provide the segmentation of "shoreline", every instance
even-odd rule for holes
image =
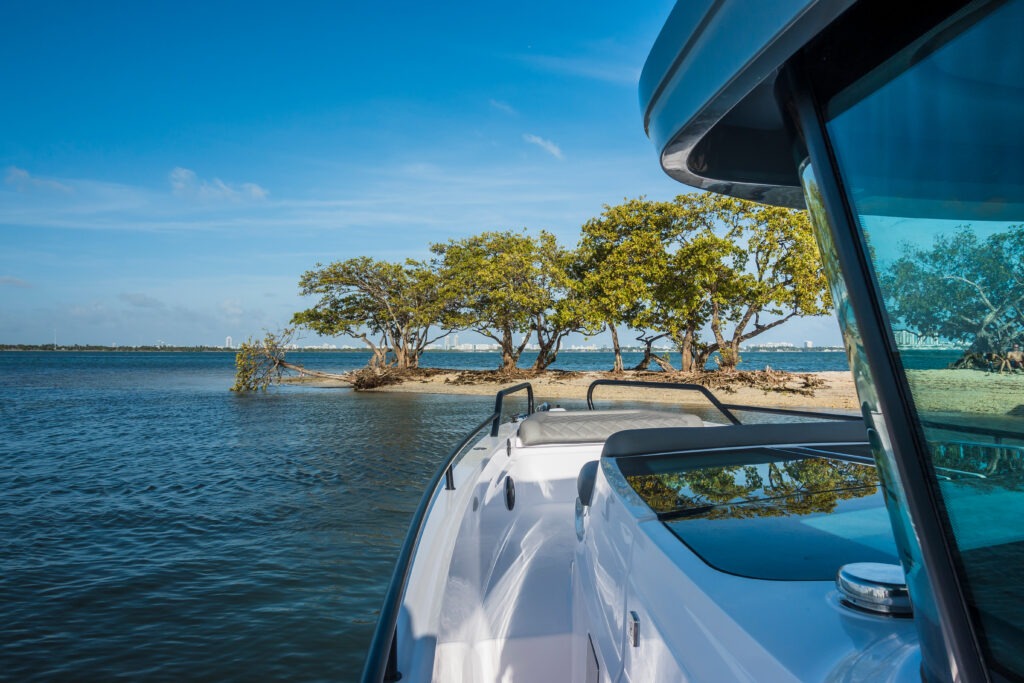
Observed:
[[[453,383],[463,371],[447,370],[423,377],[410,378],[398,383],[362,391],[378,393],[410,393],[493,396],[499,390],[525,381],[533,385],[536,402],[575,399],[585,401],[588,386],[596,379],[616,378],[609,373],[597,371],[577,372],[549,372],[539,376],[503,381],[480,381],[472,383]],[[808,373],[778,373],[791,388],[799,389],[806,376],[823,382],[811,395],[781,390],[769,390],[747,386],[729,386],[710,389],[723,403],[799,409],[826,409],[856,411],[859,405],[851,373],[847,371],[825,371]],[[702,406],[708,405],[706,400],[692,393],[669,389],[603,386],[595,390],[595,398],[600,399]],[[283,378],[282,383],[313,388],[349,388],[348,383],[312,378]],[[616,379],[651,379],[651,373],[637,373],[628,371]]]
[[[1024,416],[1024,376],[1017,374],[1003,375],[968,369],[932,369],[928,370],[908,370],[907,374],[918,410],[923,412],[972,414],[979,416]],[[362,391],[382,393],[414,393],[483,396],[493,396],[499,390],[526,381],[533,386],[536,402],[568,400],[584,401],[590,383],[597,379],[630,379],[646,381],[661,381],[657,373],[627,371],[620,376],[600,371],[572,372],[549,371],[539,376],[500,381],[477,375],[456,383],[465,370],[437,370],[427,375],[409,378],[397,383]],[[791,409],[861,411],[852,374],[848,371],[801,372],[772,372],[772,381],[783,385],[783,389],[767,389],[745,385],[737,378],[720,377],[724,385],[708,387],[722,403]],[[708,406],[708,401],[694,393],[669,389],[603,386],[594,391],[596,399],[698,406]],[[322,388],[350,387],[345,383],[319,378],[283,378],[285,384]]]

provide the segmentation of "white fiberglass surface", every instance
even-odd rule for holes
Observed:
[[[575,477],[584,463],[598,458],[600,445],[513,449],[510,457],[500,448],[479,471],[479,477],[473,485],[473,500],[461,517],[443,585],[436,632],[433,679],[440,681],[562,681],[570,679],[569,647],[571,631],[570,571],[576,540],[574,521]],[[509,511],[505,494],[507,479],[513,480],[516,493],[514,507]]]
[[[590,637],[598,651],[603,680],[657,681],[664,680],[726,681],[873,680],[915,680],[919,651],[913,621],[867,615],[841,605],[832,581],[774,581],[736,576],[710,567],[675,537],[638,497],[614,463],[602,462],[594,499],[587,514],[585,540],[578,548],[574,574],[574,593],[584,604],[575,606],[577,641],[585,644]],[[873,516],[836,521],[830,532],[862,537],[878,523]],[[626,633],[635,613],[640,635],[634,647]],[[583,661],[584,650],[577,644],[574,656]],[[616,565],[614,578],[606,575],[610,562]]]

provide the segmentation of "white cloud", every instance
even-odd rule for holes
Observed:
[[[14,187],[20,192],[24,192],[32,190],[53,190],[65,193],[72,193],[71,188],[55,180],[33,176],[26,170],[13,166],[7,168],[5,176],[5,183]]]
[[[533,134],[523,134],[523,140],[527,142],[538,146],[556,158],[562,160],[564,156],[562,151],[556,143]]]
[[[567,239],[576,240],[579,226],[603,205],[641,194],[670,197],[678,192],[677,185],[644,155],[605,157],[601,165],[573,154],[557,164],[548,163],[546,153],[495,167],[448,163],[429,157],[412,156],[373,166],[340,163],[329,181],[307,193],[284,197],[272,194],[262,201],[201,201],[172,195],[166,175],[158,188],[94,180],[56,178],[74,192],[58,196],[35,192],[19,192],[0,181],[0,233],[7,227],[177,234],[191,234],[198,240],[214,239],[216,234],[266,238],[275,255],[285,248],[279,239],[283,229],[295,238],[288,242],[287,250],[308,252],[310,264],[323,257],[324,243],[344,252],[356,251],[377,257],[399,258],[426,253],[427,243],[467,235],[475,231],[528,225],[566,230]],[[114,292],[144,292],[158,296],[169,305],[174,297],[137,285],[120,287]],[[184,187],[201,181],[185,168],[175,178]],[[609,165],[629,170],[614,177],[606,172]],[[397,239],[380,239],[384,229]]]
[[[240,187],[242,192],[250,198],[255,199],[265,199],[269,194],[267,190],[256,184],[252,183],[242,183]]]
[[[33,286],[29,282],[13,276],[0,276],[0,286],[9,286],[21,288],[30,288]]]
[[[116,312],[112,311],[99,301],[94,301],[87,304],[83,304],[73,305],[66,310],[65,315],[77,322],[93,326],[115,324],[120,322],[120,317]]]
[[[636,67],[614,62],[608,62],[597,59],[574,57],[561,57],[541,55],[522,55],[520,59],[544,71],[620,85],[636,86],[639,81],[640,69]]]
[[[142,293],[134,292],[125,292],[120,294],[119,298],[123,301],[140,308],[161,309],[165,308],[165,304],[159,300]]]
[[[226,299],[221,302],[219,307],[222,313],[228,317],[237,319],[241,317],[243,313],[243,309],[241,301],[237,299]]]
[[[257,200],[265,199],[269,194],[266,189],[254,183],[229,184],[218,178],[207,180],[199,178],[194,171],[180,167],[176,167],[168,174],[173,194],[180,197],[193,198],[205,201],[237,201],[246,199]]]
[[[509,104],[495,99],[489,99],[488,102],[490,106],[499,111],[514,116],[518,116],[519,112]]]

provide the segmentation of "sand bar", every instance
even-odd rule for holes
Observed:
[[[455,384],[460,372],[452,370],[368,391],[394,393],[419,393],[465,395],[494,395],[497,390],[528,380],[533,386],[537,402],[564,399],[585,399],[588,386],[596,379],[614,377],[607,372],[560,373],[550,372],[538,377],[506,382],[484,382],[469,384]],[[794,373],[793,387],[803,383],[797,378],[807,375],[823,380],[824,386],[814,389],[813,396],[787,392],[769,391],[748,387],[735,387],[732,392],[721,388],[711,390],[725,403],[788,408],[856,410],[858,405],[852,375],[848,372],[821,372],[817,373]],[[597,388],[594,397],[602,399],[705,405],[704,400],[679,391],[605,386]],[[285,380],[289,383],[328,388],[346,386],[341,383],[309,378]],[[622,379],[650,379],[650,373],[639,376],[626,372]]]
[[[918,410],[1006,416],[1024,416],[1024,374],[997,374],[975,370],[942,370],[908,371],[908,377]],[[500,389],[527,380],[533,385],[537,401],[584,400],[588,385],[595,379],[614,377],[608,372],[559,373],[551,372],[524,380],[501,382],[456,383],[461,372],[452,370],[417,378],[369,391],[392,393],[418,393],[464,395],[492,395]],[[724,403],[786,408],[823,409],[857,411],[859,405],[851,373],[843,372],[792,373],[794,387],[800,386],[802,377],[809,376],[822,380],[823,385],[813,390],[813,395],[765,390],[743,386],[712,389]],[[597,389],[595,396],[600,399],[707,405],[703,400],[678,391],[605,386]],[[289,378],[285,382],[325,388],[342,387],[346,384],[313,378]],[[652,375],[627,372],[621,378],[650,380]]]

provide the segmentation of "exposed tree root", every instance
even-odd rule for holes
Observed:
[[[372,389],[414,381],[425,381],[432,376],[447,371],[436,369],[400,369],[388,368],[381,370],[375,370],[367,368],[363,368],[345,374],[354,389],[358,391]]]
[[[497,370],[467,370],[459,372],[455,377],[446,379],[444,383],[452,385],[470,385],[527,381],[531,379],[542,377],[555,378],[554,381],[571,379],[580,376],[578,372],[549,369],[545,370],[517,369],[513,371]]]
[[[655,382],[696,384],[723,393],[735,393],[739,387],[748,387],[761,390],[767,393],[773,392],[794,394],[806,396],[814,396],[814,389],[827,387],[827,382],[812,373],[792,373],[767,369],[758,371],[735,371],[731,372],[711,371],[697,373],[667,372],[634,372],[626,379],[632,379]],[[608,379],[624,379],[620,374],[604,373]]]

